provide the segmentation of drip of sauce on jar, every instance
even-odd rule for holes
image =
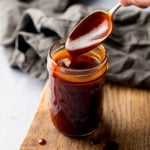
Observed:
[[[109,36],[112,31],[113,25],[112,16],[121,5],[119,3],[113,7],[109,12],[101,10],[102,11],[96,11],[91,14],[81,21],[69,35],[67,39],[65,47],[71,55],[79,55],[83,53],[87,52],[92,49],[99,45],[101,43]]]

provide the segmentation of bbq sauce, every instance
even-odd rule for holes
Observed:
[[[41,145],[45,145],[46,144],[46,140],[44,138],[40,138],[42,139],[39,139],[38,143]]]
[[[81,21],[69,35],[67,39],[65,47],[71,55],[79,55],[88,51],[94,48],[104,41],[108,36],[111,33],[113,25],[112,20],[112,16],[109,12],[103,11],[95,11],[95,12],[91,14]]]
[[[48,66],[49,73],[50,77],[50,90],[51,112],[51,117],[54,124],[59,131],[66,135],[71,136],[84,136],[92,133],[97,127],[102,117],[102,112],[103,94],[102,89],[105,79],[105,74],[107,70],[107,55],[105,50],[102,45],[94,49],[87,53],[81,55],[75,56],[70,55],[65,48],[65,43],[63,44],[64,48],[61,44],[59,51],[56,45],[60,45],[60,42],[54,45],[50,52],[51,57],[52,61],[49,61]],[[53,49],[56,52],[52,52]]]

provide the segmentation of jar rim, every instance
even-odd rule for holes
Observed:
[[[94,67],[82,69],[70,68],[65,67],[58,64],[53,60],[52,55],[52,51],[55,46],[59,44],[66,43],[64,42],[68,39],[67,38],[63,38],[61,39],[60,39],[54,42],[53,44],[49,49],[47,59],[47,63],[51,63],[55,65],[60,67],[61,69],[60,71],[65,73],[76,74],[82,74],[87,73],[93,71],[95,71],[99,69],[103,68],[103,67],[108,61],[107,56],[108,58],[108,56],[107,52],[102,44],[99,45],[105,52],[104,58],[100,61],[101,62],[97,64],[99,65],[94,66]]]

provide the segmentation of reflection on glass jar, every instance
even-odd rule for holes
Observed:
[[[78,56],[71,56],[65,48],[65,43],[66,39],[61,39],[53,44],[49,51],[48,55],[48,59],[47,66],[49,72],[50,88],[50,98],[51,110],[50,108],[52,120],[56,128],[65,135],[77,137],[84,136],[88,135],[94,132],[98,125],[102,117],[103,99],[103,86],[105,78],[106,73],[108,68],[108,60],[107,53],[102,45],[100,45],[94,49],[88,52]]]

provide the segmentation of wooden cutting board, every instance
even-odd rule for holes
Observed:
[[[114,141],[119,144],[119,150],[150,150],[150,90],[144,90],[106,83],[104,87],[104,119],[98,130],[92,136],[85,139],[76,139],[64,136],[56,130],[51,121],[50,115],[49,102],[49,93],[48,82],[47,82],[43,91],[41,98],[40,103],[34,118],[27,134],[23,142],[20,147],[20,150],[102,150],[105,142],[109,140]],[[100,144],[94,145],[89,142],[91,138],[100,139]],[[38,144],[39,139],[44,138],[47,144],[43,145]]]

